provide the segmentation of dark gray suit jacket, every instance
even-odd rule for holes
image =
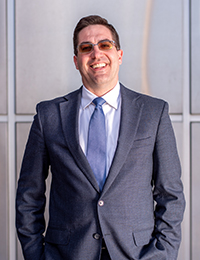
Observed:
[[[17,192],[16,205],[16,224],[25,259],[30,260],[99,260],[100,254],[102,237],[104,237],[110,255],[112,260],[135,260],[139,259],[148,260],[176,260],[181,237],[181,225],[185,204],[182,185],[180,178],[181,172],[174,135],[168,113],[168,105],[164,101],[140,94],[130,90],[121,85],[121,93],[122,101],[120,131],[115,155],[104,187],[101,194],[89,164],[79,144],[78,135],[78,117],[81,98],[81,89],[59,98],[41,103],[37,106],[37,113],[34,119],[25,151]],[[45,236],[44,210],[45,206],[45,181],[47,177],[50,165],[52,177],[49,212],[50,217]]]

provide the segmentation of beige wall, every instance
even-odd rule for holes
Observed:
[[[91,14],[99,14],[114,24],[119,33],[124,54],[123,64],[120,69],[120,81],[129,88],[167,100],[170,106],[170,113],[175,132],[183,170],[182,178],[184,183],[187,205],[183,225],[183,237],[178,260],[198,260],[200,253],[199,241],[200,233],[199,215],[200,211],[199,199],[200,193],[200,181],[199,177],[200,161],[200,89],[199,85],[200,79],[199,65],[200,61],[200,4],[198,0],[169,0],[165,1],[155,0],[126,0],[122,1],[112,0],[103,0],[94,5],[94,0],[77,1],[67,0],[37,0],[31,1],[15,0],[0,0],[0,167],[0,260],[22,260],[21,250],[16,238],[14,225],[15,217],[14,201],[15,197],[15,188],[25,144],[37,102],[64,94],[79,87],[81,83],[80,77],[73,64],[72,36],[74,27],[80,17]]]

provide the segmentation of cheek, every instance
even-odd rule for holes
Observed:
[[[86,60],[83,56],[83,58],[80,59],[80,57],[77,61],[77,66],[79,69],[80,70],[86,70],[87,66],[87,58]]]
[[[87,60],[86,57],[82,56],[78,56],[77,58],[75,55],[74,60],[74,62],[77,70],[83,70],[83,69],[86,65],[87,64]]]

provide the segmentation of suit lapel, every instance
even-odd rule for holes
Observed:
[[[81,99],[82,88],[80,88],[80,89],[70,94],[65,97],[66,101],[61,103],[60,104],[60,108],[61,120],[64,136],[72,155],[74,158],[78,166],[82,171],[85,175],[88,180],[99,193],[99,188],[94,175],[91,169],[86,157],[81,148],[79,144],[78,129],[78,121],[79,111]]]
[[[113,160],[105,185],[103,189],[103,193],[105,193],[109,188],[115,179],[123,165],[124,164],[128,154],[133,144],[138,127],[141,116],[143,105],[141,101],[140,96],[135,92],[131,91],[127,89],[122,85],[121,86],[121,95],[122,99],[121,116],[119,135],[116,151]]]

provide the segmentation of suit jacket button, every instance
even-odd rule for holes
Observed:
[[[98,202],[99,206],[103,206],[104,205],[104,201],[102,200],[101,200]]]
[[[99,240],[101,236],[99,235],[101,234],[96,233],[94,235],[93,233],[93,238],[97,240]]]

